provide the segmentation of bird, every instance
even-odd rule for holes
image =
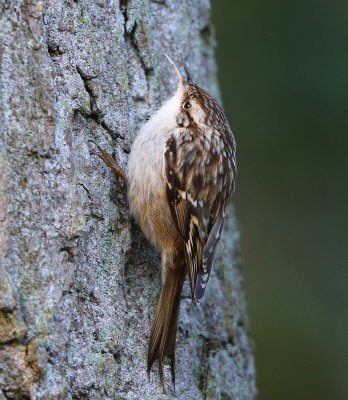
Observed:
[[[163,366],[166,356],[170,361],[172,382],[175,388],[175,354],[177,327],[182,289],[186,274],[189,278],[192,298],[197,304],[201,303],[211,272],[215,254],[221,235],[228,204],[235,187],[237,169],[236,164],[236,142],[228,121],[220,105],[209,93],[193,82],[186,63],[178,52],[180,64],[184,71],[184,76],[169,55],[165,55],[175,72],[179,83],[175,92],[151,117],[140,130],[132,145],[126,172],[118,165],[117,161],[96,143],[98,150],[97,155],[119,176],[127,181],[130,211],[146,236],[160,251],[161,258],[162,288],[154,318],[148,343],[147,360],[147,371],[149,376],[154,363],[157,359],[161,385],[164,390],[164,377]]]

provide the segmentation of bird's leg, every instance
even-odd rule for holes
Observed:
[[[120,177],[127,182],[127,176],[126,174],[121,167],[111,155],[98,145],[95,141],[91,140],[90,140],[97,148],[98,150],[93,152],[93,155],[94,154],[101,158],[104,162],[114,173],[116,177]]]

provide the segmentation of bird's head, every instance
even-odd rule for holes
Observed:
[[[186,76],[182,76],[179,69],[170,57],[166,53],[165,55],[172,66],[178,78],[178,87],[175,96],[177,100],[176,106],[177,110],[176,121],[179,127],[198,129],[202,129],[211,124],[211,119],[214,112],[218,112],[221,110],[214,99],[210,95],[197,85],[193,81],[190,73],[185,62],[178,52],[180,62]]]

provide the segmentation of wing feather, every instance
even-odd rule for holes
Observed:
[[[211,230],[203,251],[202,267],[198,274],[195,287],[195,298],[198,303],[200,303],[204,294],[211,272],[214,259],[216,253],[217,245],[219,242],[221,235],[224,222],[224,218],[221,214],[217,219],[213,226]]]
[[[190,281],[192,297],[199,303],[202,298],[210,275],[217,246],[220,238],[224,220],[224,210],[225,206],[224,199],[220,198],[217,189],[217,194],[212,205],[209,207],[208,199],[204,198],[204,187],[194,183],[205,181],[202,176],[195,176],[191,173],[192,179],[188,180],[183,171],[181,171],[177,160],[178,146],[183,146],[180,149],[180,158],[187,156],[184,146],[182,143],[177,144],[176,138],[172,137],[166,141],[164,152],[164,175],[167,185],[167,198],[171,211],[172,215],[184,244],[184,249],[187,268]]]
[[[176,145],[174,139],[169,139],[166,144],[164,155],[164,167],[165,177],[167,184],[167,197],[171,210],[173,218],[176,223],[181,236],[185,244],[185,256],[191,287],[192,299],[194,295],[197,275],[202,265],[202,251],[203,247],[201,243],[199,220],[200,208],[199,202],[192,198],[189,192],[182,185],[178,177],[176,162]]]

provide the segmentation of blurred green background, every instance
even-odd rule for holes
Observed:
[[[347,299],[348,271],[348,109],[348,1],[299,1],[213,0],[213,13],[218,45],[217,52],[220,82],[225,109],[236,136],[239,174],[235,202],[242,233],[241,248],[245,267],[247,296],[252,331],[256,352],[257,382],[260,400],[348,400],[348,303]]]

